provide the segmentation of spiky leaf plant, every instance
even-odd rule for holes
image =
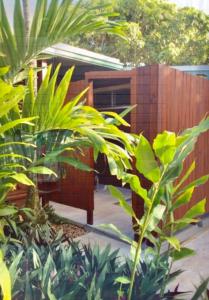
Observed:
[[[29,29],[29,33],[26,34],[25,22],[21,2],[20,0],[15,0],[13,23],[11,27],[5,8],[3,0],[0,0],[0,67],[9,65],[11,67],[10,71],[5,77],[15,82],[21,80],[25,75],[24,70],[32,60],[40,58],[43,50],[53,45],[75,37],[79,34],[83,33],[99,31],[100,32],[107,32],[123,36],[122,26],[108,19],[113,15],[109,13],[100,13],[93,7],[89,7],[88,10],[83,11],[79,9],[83,1],[81,0],[75,2],[71,0],[64,0],[60,1],[56,0],[37,0],[35,10],[31,19]]]

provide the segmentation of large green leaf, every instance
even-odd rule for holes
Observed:
[[[155,182],[159,181],[161,173],[153,152],[151,147],[148,141],[144,136],[140,135],[138,145],[136,149],[136,166],[137,170],[141,173],[148,179],[153,182]]]
[[[153,148],[155,151],[156,156],[160,159],[161,163],[165,165],[171,163],[173,160],[175,155],[176,149],[176,136],[174,132],[171,132],[165,131],[162,133],[157,135],[153,143]]]

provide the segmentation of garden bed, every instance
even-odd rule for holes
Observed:
[[[64,224],[52,224],[52,229],[56,232],[61,231],[59,230],[63,231],[63,233],[67,238],[72,239],[79,237],[86,234],[87,232],[87,230],[82,226],[80,226],[70,223],[71,222]]]

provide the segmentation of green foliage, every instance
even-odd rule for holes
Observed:
[[[24,124],[25,126],[32,125],[31,122],[34,118],[29,118],[15,119],[18,117],[14,114],[13,121],[10,121],[8,117],[12,110],[16,110],[18,103],[22,98],[26,89],[22,86],[14,87],[6,83],[0,78],[0,104],[2,108],[0,115],[0,162],[1,166],[0,173],[0,239],[6,240],[5,233],[5,228],[9,225],[15,232],[15,223],[12,218],[18,214],[18,210],[14,206],[7,203],[6,198],[8,192],[15,189],[17,183],[31,185],[35,184],[30,180],[26,174],[26,170],[25,163],[27,160],[28,164],[31,160],[26,156],[22,153],[20,154],[18,150],[20,148],[24,149],[28,147],[34,147],[34,145],[24,142],[20,141],[8,140],[6,137],[9,131],[14,131],[20,124]],[[8,68],[0,68],[1,75],[4,75],[8,70]],[[12,151],[10,150],[15,149]]]
[[[7,177],[16,182],[30,186],[30,191],[28,194],[27,206],[36,210],[38,215],[40,206],[37,188],[38,188],[39,174],[44,174],[48,176],[52,176],[56,179],[57,175],[51,169],[56,162],[60,165],[67,164],[84,171],[92,171],[92,168],[80,161],[80,157],[85,154],[85,149],[93,147],[95,160],[100,152],[106,155],[108,158],[111,173],[116,175],[119,179],[124,170],[131,168],[130,159],[133,152],[132,145],[135,139],[130,135],[119,130],[118,126],[122,123],[123,125],[130,126],[119,115],[106,112],[101,113],[92,107],[85,106],[85,98],[87,89],[65,103],[73,70],[73,68],[67,71],[59,85],[56,84],[60,66],[60,64],[52,75],[51,72],[51,66],[49,66],[45,77],[36,94],[33,87],[34,77],[33,69],[29,71],[28,86],[25,94],[21,93],[18,99],[19,102],[23,98],[21,106],[15,102],[11,110],[0,119],[1,123],[0,133],[4,133],[2,137],[3,148],[4,154],[0,154],[0,160],[8,167],[9,162],[7,157],[11,158],[14,165],[18,170],[18,174],[2,169],[0,176]],[[115,141],[120,142],[121,146],[115,144]],[[111,118],[106,118],[106,116],[111,116]]]
[[[209,278],[208,278],[204,280],[203,280],[199,286],[198,286],[196,291],[194,295],[191,300],[197,300],[199,299],[204,300],[208,300],[209,294],[209,290],[207,289],[209,281]]]
[[[22,8],[20,0],[15,0],[13,27],[11,26],[6,13],[3,0],[0,0],[0,51],[2,54],[0,57],[0,66],[10,66],[11,68],[6,77],[14,82],[21,81],[26,74],[23,69],[27,67],[30,62],[34,59],[44,57],[40,53],[47,48],[57,43],[64,42],[76,37],[78,34],[96,31],[103,32],[109,32],[118,35],[123,35],[123,33],[120,25],[108,19],[111,15],[105,12],[97,13],[94,8],[87,7],[89,8],[81,12],[79,9],[83,1],[78,1],[72,5],[72,1],[67,0],[61,1],[55,0],[49,1],[45,0],[41,0],[36,1],[35,11],[32,17],[29,29],[29,37],[26,33],[25,25]]]
[[[106,300],[113,299],[117,299],[119,289],[122,297],[126,297],[128,291],[130,274],[132,266],[132,262],[128,259],[122,259],[119,255],[119,250],[111,251],[110,246],[108,246],[102,250],[96,245],[92,249],[89,245],[81,247],[78,243],[66,241],[63,243],[62,235],[58,234],[49,244],[40,245],[34,242],[29,245],[24,243],[7,243],[2,246],[5,256],[5,260],[11,277],[12,295],[13,299],[25,299],[26,295],[30,299],[39,299],[41,294],[43,299],[102,299]],[[168,261],[167,256],[158,257],[154,255],[151,249],[147,249],[145,256],[141,264],[137,269],[136,279],[134,287],[133,299],[139,299],[143,300],[152,299],[159,299],[159,290],[168,267]],[[170,275],[168,282],[181,273],[178,271]]]
[[[209,50],[208,36],[209,26],[209,16],[197,9],[188,7],[184,8],[179,8],[174,4],[166,0],[118,0],[110,1],[106,0],[104,4],[109,4],[109,11],[119,13],[121,21],[124,21],[124,28],[127,34],[126,40],[122,39],[106,34],[102,34],[98,35],[94,33],[89,33],[80,35],[80,39],[75,39],[75,44],[91,50],[119,58],[124,62],[133,66],[137,66],[144,63],[146,64],[161,63],[181,65],[200,64],[208,64]],[[101,0],[89,0],[84,3],[84,7],[95,6],[100,4]]]
[[[4,261],[3,260],[3,255],[1,250],[0,252],[0,271],[1,269],[0,278],[0,284],[2,295],[2,300],[11,300],[11,279],[9,271]]]
[[[133,255],[133,261],[132,270],[130,276],[130,285],[128,295],[128,300],[132,299],[133,291],[133,287],[137,270],[137,266],[141,259],[142,243],[144,238],[148,239],[154,246],[159,256],[163,242],[167,242],[168,246],[167,255],[172,261],[183,258],[188,255],[193,255],[194,253],[191,249],[181,248],[180,242],[175,236],[175,232],[193,222],[198,222],[197,218],[205,212],[206,199],[201,200],[192,206],[190,203],[194,190],[199,186],[206,183],[209,177],[206,175],[185,185],[185,181],[190,175],[195,168],[195,163],[192,164],[182,177],[185,160],[193,150],[199,136],[209,129],[209,117],[200,122],[197,126],[186,130],[176,136],[175,133],[165,131],[161,134],[158,134],[154,140],[152,147],[147,139],[141,135],[138,137],[138,144],[135,149],[136,170],[151,182],[150,187],[147,191],[141,187],[138,175],[126,174],[122,177],[124,184],[129,183],[131,188],[139,197],[139,201],[144,200],[144,215],[139,220],[132,209],[126,202],[120,191],[112,187],[110,189],[112,195],[119,199],[119,203],[126,213],[134,218],[136,223],[137,228],[136,232],[139,236],[138,242],[133,242],[128,238],[120,233],[116,227],[111,225],[112,228],[122,239],[131,244]],[[179,219],[175,219],[175,213],[178,208],[189,203],[189,208],[183,217]],[[160,295],[164,296],[166,283],[162,282]],[[166,280],[170,271],[169,267],[164,279]]]

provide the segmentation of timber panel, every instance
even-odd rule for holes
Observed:
[[[209,82],[207,79],[191,75],[185,72],[179,71],[164,65],[155,65],[138,68],[136,78],[137,85],[135,90],[136,94],[137,110],[135,120],[135,124],[131,124],[132,128],[132,132],[138,133],[142,131],[151,143],[156,134],[165,130],[179,132],[187,128],[198,124],[209,111]],[[185,162],[185,169],[188,168],[192,161],[196,160],[196,169],[191,176],[187,183],[205,174],[209,173],[209,162],[208,158],[209,140],[209,131],[200,137],[196,146],[195,150]],[[181,217],[189,207],[205,197],[209,198],[209,184],[205,184],[197,189],[190,204],[183,207],[177,212],[176,216]],[[139,216],[143,214],[143,205],[139,198],[133,195],[133,206]],[[145,187],[149,187],[147,181],[142,178],[142,183]],[[207,212],[209,212],[209,202],[207,202]]]
[[[178,132],[182,130],[193,126],[199,123],[206,115],[209,111],[209,80],[170,68],[166,66],[159,66],[159,84],[158,88],[159,92],[159,97],[158,101],[159,105],[158,118],[158,131],[168,130]],[[185,164],[185,169],[187,169],[194,159],[196,162],[196,169],[191,175],[190,179],[188,182],[208,173],[209,173],[209,162],[208,158],[209,140],[209,131],[200,137],[194,151],[186,161]],[[197,188],[193,198],[190,204],[183,207],[177,212],[177,216],[181,217],[189,207],[205,197],[209,198],[209,185],[207,182],[206,184]],[[207,211],[209,211],[209,203],[207,200]]]

